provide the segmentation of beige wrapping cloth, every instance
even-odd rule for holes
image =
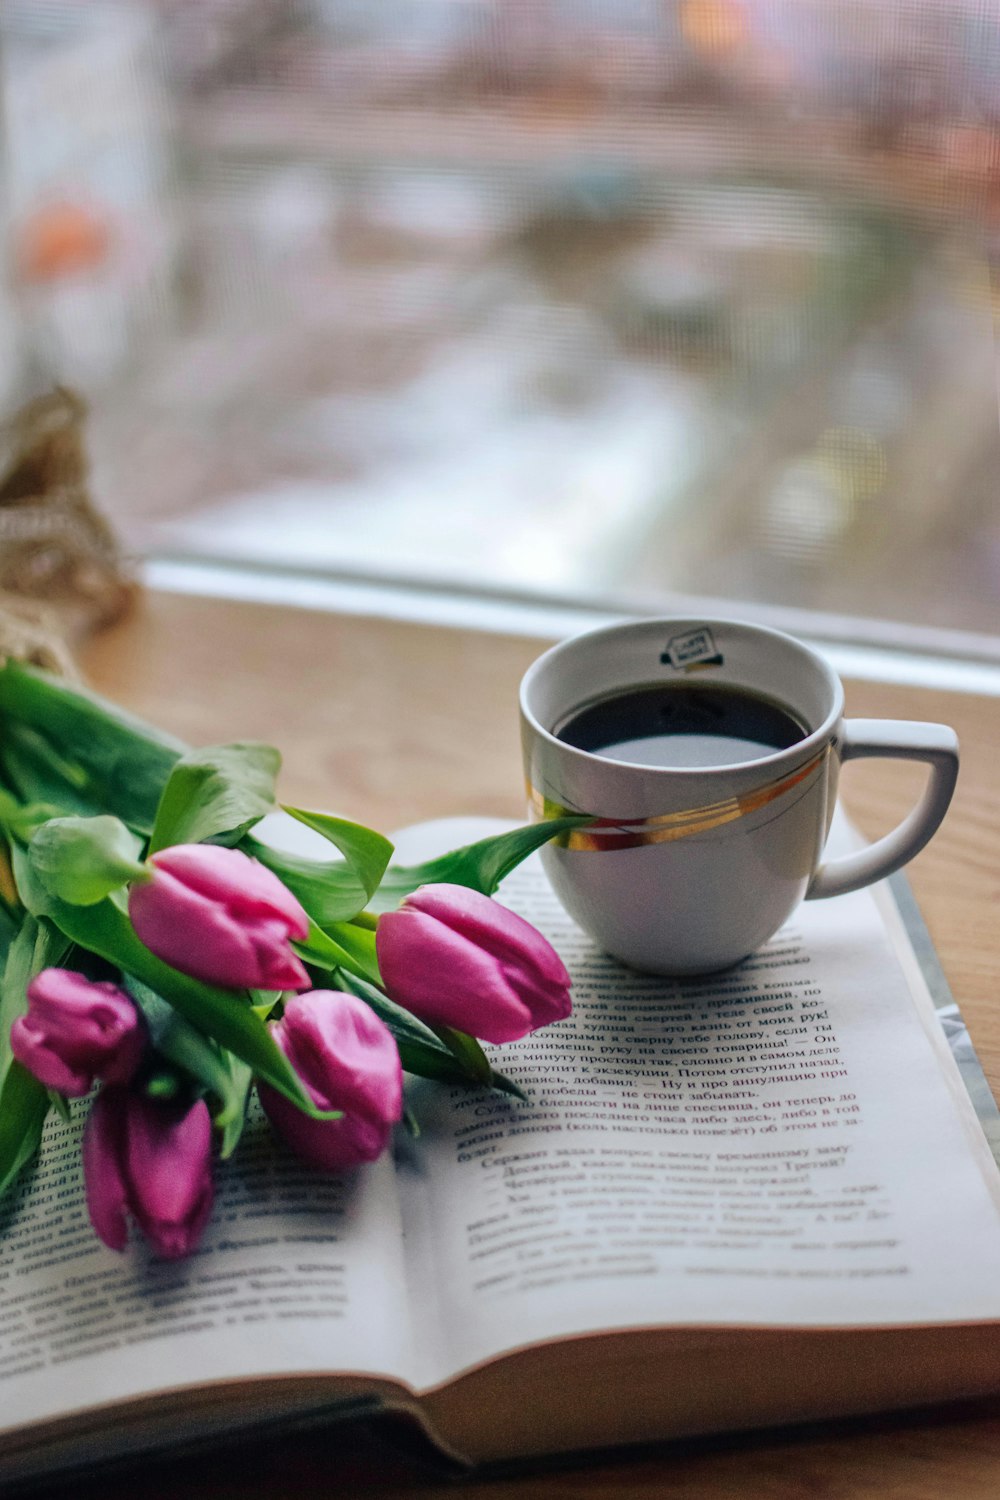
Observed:
[[[10,656],[73,675],[72,659],[66,642],[123,616],[134,598],[136,587],[115,536],[91,499],[84,439],[85,403],[71,391],[60,388],[27,404],[0,428],[0,659]]]

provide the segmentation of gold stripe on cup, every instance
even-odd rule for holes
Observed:
[[[669,842],[708,832],[756,812],[785,795],[812,775],[823,763],[830,751],[829,744],[801,767],[751,792],[694,808],[638,819],[595,818],[589,826],[558,835],[552,842],[565,849],[589,852],[629,849]],[[581,810],[566,807],[545,796],[530,784],[527,789],[531,814],[536,821],[577,814]]]

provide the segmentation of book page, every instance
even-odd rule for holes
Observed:
[[[410,1362],[409,1319],[405,1300],[399,1208],[391,1157],[341,1177],[324,1176],[297,1162],[274,1138],[257,1108],[236,1154],[218,1170],[215,1210],[198,1251],[183,1261],[158,1260],[135,1234],[124,1256],[102,1246],[90,1227],[83,1196],[78,1119],[68,1124],[53,1117],[47,1124],[40,1167],[5,1204],[0,1223],[4,1253],[0,1273],[0,1433],[28,1422],[160,1390],[272,1374],[324,1371],[405,1376]]]
[[[420,1087],[410,1100],[423,1130],[400,1169],[411,1283],[428,1383],[519,1345],[607,1328],[654,1325],[857,1326],[1000,1317],[1000,1221],[997,1174],[916,970],[904,972],[872,891],[804,904],[769,945],[740,966],[709,978],[673,981],[635,973],[598,952],[562,912],[535,859],[508,879],[498,897],[548,933],[574,977],[574,1016],[509,1047],[490,1049],[495,1064],[522,1086],[529,1103],[501,1095]],[[464,828],[462,842],[490,830]]]
[[[199,1251],[185,1262],[159,1262],[137,1238],[122,1257],[95,1241],[83,1201],[77,1126],[50,1119],[41,1168],[0,1208],[5,1254],[0,1270],[0,1430],[148,1392],[268,1374],[357,1372],[429,1386],[510,1348],[585,1331],[655,1324],[879,1324],[1000,1316],[1000,1229],[994,1197],[996,1174],[932,1016],[918,1011],[871,894],[806,905],[761,955],[716,979],[674,983],[634,974],[600,955],[564,916],[534,860],[507,882],[500,898],[546,929],[575,975],[575,1016],[512,1047],[493,1049],[495,1063],[518,1080],[531,1101],[410,1081],[409,1097],[423,1133],[415,1142],[400,1130],[395,1154],[344,1178],[327,1178],[295,1163],[255,1113],[235,1158],[219,1168],[216,1210]],[[416,859],[497,828],[454,821],[414,830],[400,857]]]

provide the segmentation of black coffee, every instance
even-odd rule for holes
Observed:
[[[556,730],[557,737],[571,746],[612,759],[653,766],[703,768],[755,760],[800,742],[809,732],[787,707],[765,696],[740,687],[680,682],[642,685],[596,699],[573,712]]]

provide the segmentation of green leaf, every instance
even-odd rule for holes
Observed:
[[[29,841],[36,829],[51,818],[61,816],[63,810],[53,804],[39,803],[21,803],[9,793],[0,788],[0,829],[8,840],[13,838],[24,844]]]
[[[23,803],[54,806],[60,814],[73,813],[82,816],[95,815],[103,810],[99,802],[81,789],[83,778],[78,768],[70,766],[53,749],[44,736],[30,727],[4,720],[1,750],[3,775]]]
[[[205,1035],[183,1017],[162,997],[130,975],[126,979],[127,988],[141,1010],[149,1028],[152,1043],[158,1053],[197,1082],[214,1099],[213,1122],[222,1133],[221,1154],[224,1160],[235,1150],[242,1133],[253,1073],[246,1063]]]
[[[381,985],[381,975],[378,963],[376,947],[376,933],[373,927],[360,926],[353,923],[340,923],[326,929],[326,935],[337,943],[349,956],[358,972],[374,985]]]
[[[375,947],[375,933],[369,929],[356,927],[346,923],[339,924],[328,931],[321,930],[310,918],[309,935],[305,942],[293,942],[292,947],[305,962],[328,971],[343,968],[376,985],[381,982]]]
[[[460,1064],[468,1077],[478,1084],[489,1086],[492,1079],[492,1071],[490,1063],[477,1039],[454,1028],[443,1026],[434,1026],[434,1030],[444,1044]]]
[[[44,968],[60,963],[70,946],[62,934],[27,914],[10,948],[0,984],[0,1194],[6,1190],[38,1149],[42,1130],[50,1105],[49,1091],[14,1059],[10,1046],[10,1029],[15,1019],[27,1011],[26,989],[30,980]]]
[[[149,1099],[162,1100],[173,1100],[180,1097],[184,1089],[184,1082],[180,1075],[172,1068],[162,1067],[144,1077],[140,1089]]]
[[[294,818],[320,834],[341,851],[349,868],[357,877],[367,899],[371,897],[378,887],[393,852],[393,844],[381,834],[368,827],[324,814],[312,812],[283,804],[284,810]]]
[[[250,1067],[232,1053],[219,1048],[223,1060],[226,1076],[219,1075],[219,1087],[224,1083],[225,1093],[219,1093],[218,1087],[213,1086],[213,1092],[218,1093],[220,1104],[213,1117],[215,1125],[221,1132],[220,1152],[222,1159],[228,1159],[234,1152],[241,1138],[246,1119],[247,1107],[254,1074]]]
[[[101,815],[87,818],[71,817],[50,819],[36,830],[28,847],[28,860],[39,881],[51,894],[68,903],[80,906],[93,905],[128,882],[149,879],[149,873],[140,861],[141,841],[115,816]]]
[[[12,1058],[9,1041],[11,1026],[15,1020],[27,1012],[27,987],[31,980],[45,968],[60,965],[71,945],[64,936],[45,921],[40,921],[30,914],[25,914],[10,948],[0,981],[0,1080],[4,1076]]]
[[[187,747],[84,688],[27,665],[8,660],[0,669],[0,715],[4,728],[0,762],[10,769],[9,741],[21,727],[36,733],[34,744],[19,744],[19,777],[23,778],[36,763],[42,782],[30,791],[20,781],[15,788],[30,800],[54,801],[63,809],[82,813],[109,812],[121,817],[128,826],[146,835],[151,831],[158,803],[171,767]],[[74,790],[77,801],[69,801]]]
[[[369,899],[367,890],[358,875],[343,861],[323,863],[298,855],[276,850],[249,835],[241,841],[240,847],[275,873],[292,892],[306,911],[320,927],[325,928],[337,922],[350,920],[362,910]]]
[[[149,853],[175,844],[204,842],[210,839],[236,843],[254,824],[275,808],[274,788],[282,757],[274,747],[258,742],[242,742],[189,751],[173,764],[159,803],[149,847]]]
[[[140,981],[171,1004],[192,1025],[243,1060],[254,1071],[314,1118],[330,1117],[315,1109],[287,1059],[272,1039],[264,1022],[241,995],[193,979],[168,966],[141,943],[126,915],[111,897],[85,908],[60,901],[39,884],[22,852],[15,851],[15,875],[25,904],[38,915],[45,915],[65,936]]]
[[[590,816],[574,815],[531,824],[481,840],[415,866],[389,866],[372,903],[374,910],[381,912],[395,909],[404,897],[422,885],[443,882],[467,887],[491,896],[506,876],[533,852],[554,838],[594,821]]]
[[[492,1086],[495,1090],[506,1093],[525,1103],[531,1103],[530,1099],[516,1082],[494,1068],[492,1072]]]
[[[38,1152],[45,1120],[50,1107],[49,1091],[14,1059],[11,1063],[0,1086],[0,1195],[9,1188],[27,1162]]]
[[[41,882],[31,865],[27,851],[14,844],[10,849],[11,863],[13,874],[20,899],[27,911],[37,918],[47,915],[50,906],[57,900]]]
[[[1,972],[7,961],[11,947],[19,929],[19,926],[14,916],[0,905],[0,970]]]
[[[58,1116],[67,1124],[72,1123],[72,1113],[68,1098],[50,1087],[47,1091],[51,1108],[55,1110]]]

